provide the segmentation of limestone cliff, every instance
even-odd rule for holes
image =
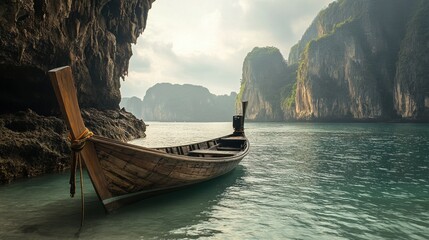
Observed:
[[[166,83],[159,83],[148,89],[144,98],[141,106],[143,113],[143,119],[151,121],[180,121],[193,122],[198,121],[202,122],[209,121],[231,121],[233,115],[235,115],[234,108],[237,94],[233,92],[229,95],[214,95],[205,87],[187,84],[182,85]]]
[[[353,19],[359,16],[360,11],[356,9],[362,9],[363,4],[369,0],[349,1],[342,1],[342,0],[330,4],[329,7],[321,11],[313,21],[302,37],[300,41],[294,46],[290,50],[288,61],[289,64],[298,64],[300,60],[301,56],[305,49],[307,44],[311,41],[317,39],[322,36],[330,34],[339,23],[343,23],[348,20]]]
[[[295,49],[305,46],[300,55],[296,95],[296,113],[298,119],[336,120],[341,119],[396,119],[396,113],[393,94],[394,88],[394,82],[398,56],[407,28],[410,17],[417,8],[418,1],[383,0],[377,1],[358,1],[345,0],[332,3],[329,7],[320,13]],[[296,60],[296,53],[292,52],[290,58]]]
[[[290,51],[287,67],[282,58],[265,59],[260,61],[269,64],[252,64],[248,55],[244,61],[242,90],[240,95],[249,99],[249,118],[259,120],[279,120],[280,114],[276,112],[278,102],[283,113],[282,120],[345,121],[429,121],[429,20],[429,1],[423,0],[359,0],[337,0],[319,13],[301,39]],[[264,89],[272,89],[264,93]]]
[[[409,119],[429,119],[429,22],[428,18],[429,14],[429,1],[420,1],[415,12],[410,21],[407,27],[407,31],[404,39],[401,44],[394,83],[394,98],[395,108],[398,114],[404,118]]]
[[[132,97],[127,98],[122,98],[120,103],[120,107],[125,109],[125,110],[130,112],[134,114],[133,115],[140,119],[143,119],[143,112],[142,114],[143,108],[143,101],[139,98],[134,96]]]
[[[9,167],[21,163],[25,169],[31,169],[29,176],[63,168],[55,166],[63,164],[62,156],[55,153],[64,150],[63,143],[54,139],[60,139],[47,128],[54,128],[56,134],[65,134],[64,128],[57,128],[59,112],[56,100],[46,72],[50,69],[69,64],[73,71],[80,104],[83,110],[85,121],[92,130],[100,134],[123,140],[144,136],[145,124],[130,114],[119,110],[120,94],[120,78],[127,74],[128,62],[132,54],[131,47],[145,27],[149,9],[154,0],[132,0],[128,1],[112,0],[79,1],[73,0],[60,0],[22,1],[6,0],[0,2],[0,94],[0,159],[0,181],[9,181],[11,177],[25,176],[19,168]],[[19,154],[28,148],[32,148],[31,154]],[[39,152],[43,156],[43,162],[36,156]],[[21,110],[32,114],[22,114]],[[43,151],[51,153],[44,156]],[[89,124],[95,121],[99,124]]]
[[[262,48],[256,47],[247,55],[244,61],[243,66],[241,89],[237,99],[237,107],[241,106],[238,103],[244,100],[249,101],[246,115],[247,119],[258,121],[277,121],[283,119],[283,114],[281,108],[281,97],[282,89],[289,83],[287,77],[287,64],[279,50],[273,47],[266,47]]]

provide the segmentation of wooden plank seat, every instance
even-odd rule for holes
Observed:
[[[222,142],[242,142],[246,141],[246,138],[241,136],[230,136],[232,137],[222,138],[219,140]]]
[[[216,156],[223,156],[221,157],[229,156],[233,156],[237,154],[239,152],[237,151],[226,151],[208,150],[193,150],[188,153],[188,155],[193,156],[203,156],[207,155]]]
[[[246,142],[246,138],[242,136],[232,136],[228,137],[220,138],[218,142],[219,142],[219,144],[218,149],[220,150],[223,148],[235,148],[242,149],[245,142]]]
[[[229,147],[219,146],[218,145],[217,150],[224,151],[240,151],[241,149],[242,148],[234,147]]]

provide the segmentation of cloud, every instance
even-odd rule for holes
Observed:
[[[297,42],[320,10],[333,0],[239,0],[235,1],[225,0],[212,1],[208,0],[161,0],[154,3],[149,13],[147,28],[133,48],[133,56],[130,61],[129,75],[121,85],[121,92],[123,96],[134,96],[143,97],[147,89],[157,83],[166,82],[182,84],[186,83],[205,86],[214,94],[228,94],[232,91],[238,91],[240,82],[243,61],[247,53],[257,46],[274,46],[280,49],[286,59],[290,47]]]
[[[122,84],[121,89],[123,96],[137,96],[143,99],[146,89],[160,82],[167,82],[181,84],[185,83],[204,86],[211,90],[212,93],[220,94],[229,93],[232,91],[238,91],[241,73],[240,71],[236,71],[237,67],[241,69],[241,61],[234,62],[233,59],[241,59],[241,56],[223,59],[210,54],[201,53],[189,54],[177,54],[173,49],[172,44],[155,42],[148,39],[142,41],[144,48],[135,47],[134,51],[136,52],[130,61],[130,65],[143,63],[143,67],[139,67],[131,68],[126,79]],[[144,66],[145,70],[142,70]]]

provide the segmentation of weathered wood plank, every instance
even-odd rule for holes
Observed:
[[[104,160],[103,163],[104,169],[121,177],[122,178],[126,179],[128,183],[134,187],[132,188],[141,189],[147,187],[153,184],[144,178],[142,178],[136,175],[131,172],[127,171],[126,166],[126,162],[112,156],[108,156],[110,157]]]
[[[207,150],[194,150],[189,152],[188,154],[193,156],[197,155],[201,155],[203,156],[207,155],[214,156],[224,156],[222,157],[229,156],[233,156],[237,154],[239,152],[237,151],[223,151],[209,150],[205,149]]]
[[[153,172],[168,176],[173,170],[176,166],[177,165],[177,161],[173,161],[169,159],[167,159],[163,158],[159,160],[157,165],[152,169]]]
[[[150,171],[157,165],[160,158],[150,154],[145,153],[141,153],[134,151],[116,150],[102,144],[96,144],[96,149],[100,151],[106,152],[107,154],[112,155],[127,162],[131,162],[135,165],[139,167],[148,171]]]
[[[106,167],[105,169],[104,167],[104,173],[107,177],[108,174],[115,181],[114,183],[124,188],[130,188],[131,185],[135,185],[134,184],[131,179],[129,179],[118,173],[118,171],[114,170],[113,171],[110,167]]]
[[[108,185],[110,189],[110,190],[115,196],[125,194],[129,192],[126,190],[128,185],[126,184],[117,184],[122,181],[120,178],[119,178],[114,174],[110,172],[106,171],[105,173],[106,179],[107,180],[109,184]],[[124,185],[126,187],[121,187]]]

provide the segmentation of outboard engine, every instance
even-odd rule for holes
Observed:
[[[239,115],[234,115],[233,118],[233,123],[234,133],[242,133],[244,131],[243,120],[243,116]]]
[[[243,114],[241,115],[237,115],[233,116],[233,122],[234,134],[237,135],[244,135],[244,122],[246,111],[248,101],[243,101],[242,104],[242,110]]]

